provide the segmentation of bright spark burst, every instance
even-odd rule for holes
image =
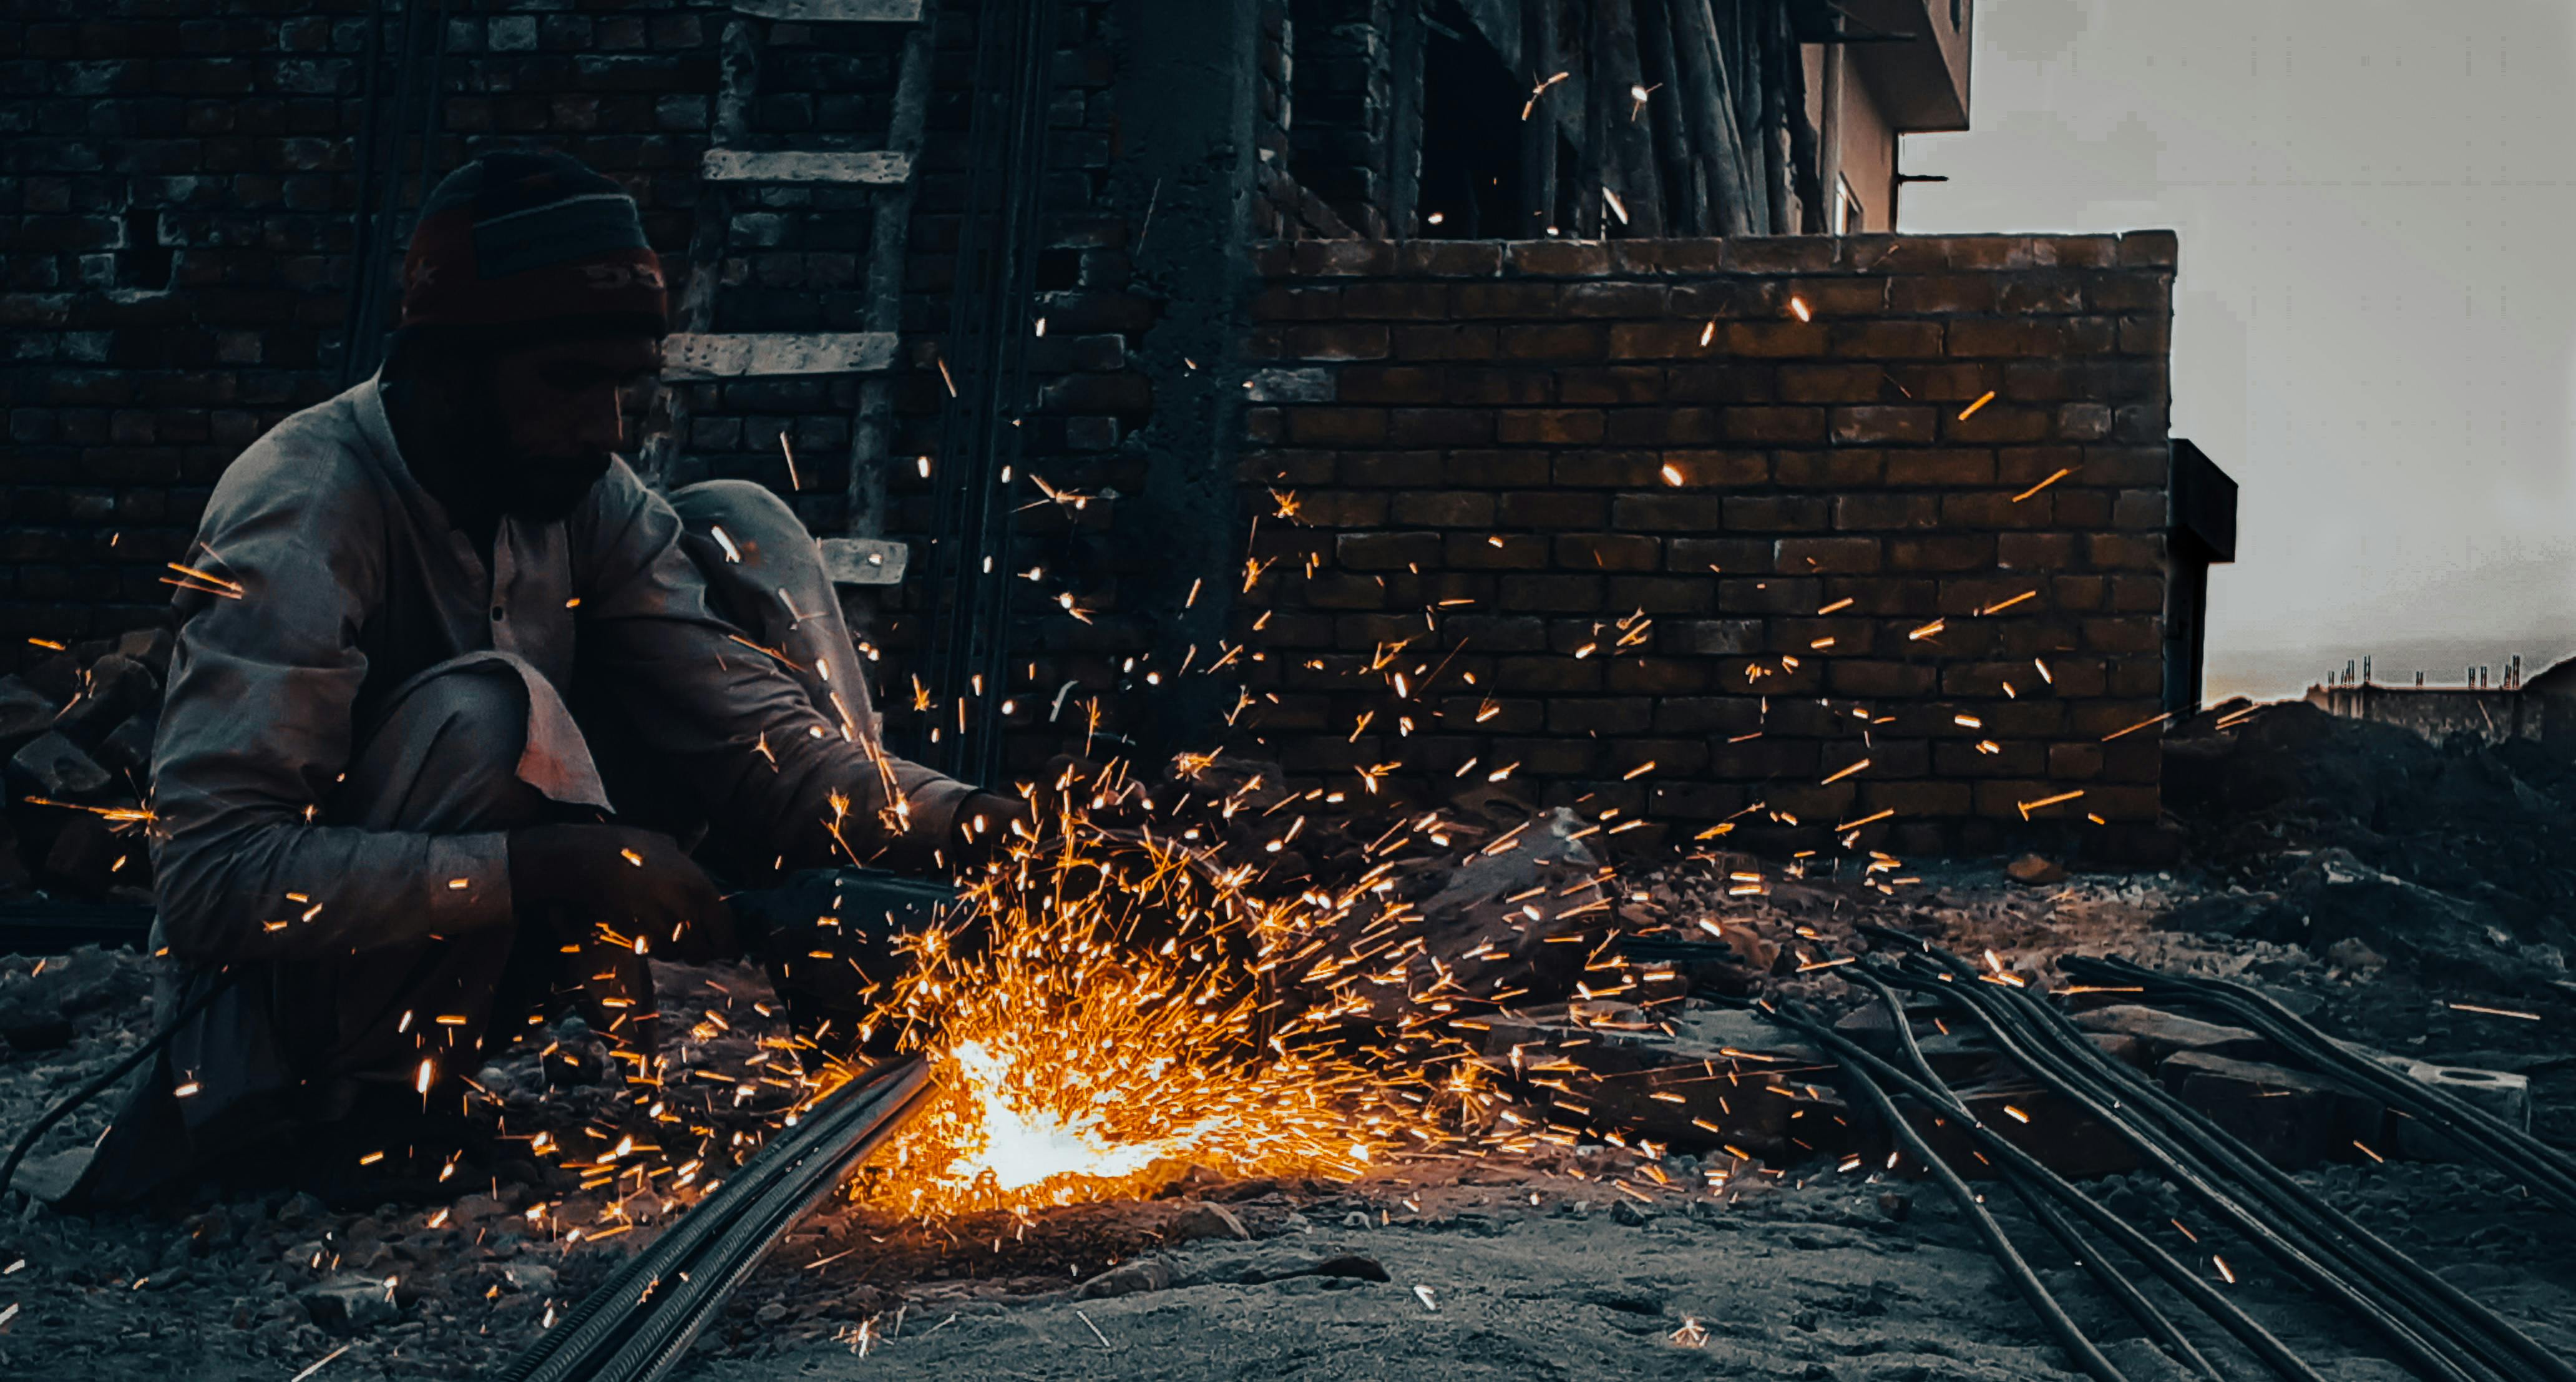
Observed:
[[[990,1209],[1016,1212],[1138,1192],[1159,1163],[1194,1163],[1230,1176],[1321,1175],[1343,1178],[1441,1139],[1435,1104],[1454,1112],[1460,1095],[1428,1102],[1418,1034],[1403,1057],[1391,1049],[1353,1051],[1326,1039],[1361,1001],[1340,994],[1373,978],[1357,960],[1317,963],[1318,942],[1365,894],[1311,894],[1280,904],[1246,894],[1249,868],[1223,869],[1178,840],[1092,825],[1069,797],[1062,800],[1062,833],[1016,843],[929,932],[906,939],[916,961],[882,1005],[903,1049],[930,1052],[941,1090],[852,1187],[854,1196],[885,1208],[926,1217]],[[1301,975],[1328,974],[1300,1006],[1278,983],[1293,956]]]

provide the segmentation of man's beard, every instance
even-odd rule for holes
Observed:
[[[543,524],[563,521],[579,508],[607,472],[612,459],[609,453],[601,452],[587,458],[511,458],[512,473],[498,492],[503,495],[502,512],[523,521]]]
[[[455,419],[451,445],[475,472],[477,485],[500,513],[527,523],[546,524],[565,520],[580,507],[609,469],[614,457],[604,450],[587,456],[534,457],[521,452],[511,444],[505,424],[495,411],[479,408]]]

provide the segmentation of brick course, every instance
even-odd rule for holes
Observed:
[[[1325,676],[1286,714],[1263,697],[1298,680],[1277,655],[1253,665],[1254,724],[1293,773],[1329,775],[1365,713],[1369,763],[1404,757],[1445,776],[1468,759],[1534,785],[1550,800],[1646,812],[1683,837],[1732,819],[1732,840],[1766,848],[1990,849],[2027,839],[2114,860],[2160,858],[2154,718],[2163,587],[2165,344],[2174,255],[2169,233],[2126,235],[1256,246],[1262,281],[1247,312],[1247,367],[1299,370],[1298,393],[1252,412],[1242,466],[1252,510],[1274,526],[1285,494],[1318,562],[1269,568],[1246,599],[1241,633],[1266,610],[1273,630],[1298,610],[1363,606],[1373,613],[1319,643],[1362,669],[1408,639],[1379,673]],[[1409,715],[1416,743],[1384,732]],[[1404,700],[1380,679],[1407,672]]]

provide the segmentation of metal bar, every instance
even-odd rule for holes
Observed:
[[[1390,41],[1391,127],[1389,236],[1396,239],[1412,238],[1419,232],[1419,218],[1426,37],[1425,0],[1395,0]]]
[[[2098,1382],[2127,1382],[2126,1375],[2110,1362],[2071,1320],[1976,1195],[1947,1163],[1940,1159],[1861,1064],[1845,1057],[1838,1060],[1846,1078],[1864,1094],[1897,1140],[1944,1186],[1963,1218],[1967,1218],[2008,1280],[2075,1364]]]
[[[853,422],[845,523],[853,537],[883,538],[887,525],[884,468],[890,456],[894,425],[892,413],[894,381],[885,375],[864,380]],[[876,199],[873,203],[865,327],[891,336],[899,332],[909,244],[909,229],[918,183],[909,178]],[[887,136],[888,152],[916,161],[923,143],[934,42],[934,17],[906,36]]]
[[[904,182],[910,175],[910,159],[904,154],[887,151],[838,152],[805,150],[762,151],[730,148],[709,148],[701,158],[700,177],[707,182],[746,181],[833,184],[890,187]]]
[[[1553,226],[1557,198],[1559,125],[1550,97],[1562,98],[1562,92],[1537,96],[1539,107],[1523,119],[1521,130],[1521,204],[1519,221],[1504,239],[1537,239]],[[1555,28],[1556,0],[1521,0],[1521,50],[1527,60],[1523,76],[1535,88],[1551,80],[1561,56]]]
[[[2228,1330],[2279,1375],[2294,1382],[2325,1382],[2313,1368],[2229,1299],[2119,1216],[2114,1215],[2021,1148],[1972,1116],[1959,1118],[1958,1127],[1994,1162],[2023,1175],[2163,1278],[2168,1284]],[[1765,1006],[1763,1017],[1808,1037],[1837,1057],[1853,1060],[1889,1087],[1901,1090],[1929,1107],[1943,1103],[1939,1092],[1855,1044],[1829,1025]],[[1707,995],[1728,1006],[1747,1009],[1760,1005],[1722,995]]]
[[[780,21],[835,23],[910,23],[920,20],[923,9],[923,0],[729,0],[729,7],[739,13]]]
[[[2080,1035],[2072,1045],[2039,1014],[2016,1006],[2003,986],[1978,983],[1975,970],[1953,955],[1925,948],[1950,973],[1947,979],[1891,967],[1886,976],[1902,986],[1933,994],[1983,1021],[2004,1055],[2133,1146],[2155,1167],[2295,1276],[2357,1316],[2406,1356],[2419,1375],[2455,1379],[2488,1376],[2490,1370],[2444,1352],[2442,1339],[2476,1348],[2484,1342],[2455,1315],[2464,1296],[2431,1310],[2392,1280],[2394,1274],[2436,1281],[2359,1226],[2288,1182],[2242,1144],[2104,1056]]]
[[[883,371],[892,365],[897,343],[891,333],[857,332],[849,333],[747,333],[713,334],[675,333],[665,338],[662,377],[666,380],[687,381]]]
[[[929,1089],[927,1062],[915,1055],[877,1068],[826,1097],[791,1129],[762,1147],[737,1173],[576,1306],[572,1312],[499,1371],[498,1382],[604,1382],[625,1346],[643,1332],[650,1317],[672,1303],[698,1307],[676,1312],[674,1322],[688,1336],[704,1323],[705,1313],[737,1284],[741,1243],[727,1241],[731,1231],[748,1222],[767,1228],[750,1250],[753,1262],[798,1216],[781,1208],[808,1203],[813,1181],[833,1183],[896,1128]],[[679,1301],[677,1288],[699,1274],[707,1277],[714,1297]],[[657,1376],[658,1370],[623,1374],[628,1378]]]

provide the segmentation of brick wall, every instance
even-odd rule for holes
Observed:
[[[214,479],[242,448],[284,416],[333,392],[358,195],[354,145],[363,121],[364,8],[346,0],[217,0],[185,6],[28,0],[0,22],[0,403],[7,413],[8,455],[0,493],[0,668],[34,655],[24,637],[79,640],[154,620],[168,601],[161,562],[181,557]],[[539,136],[561,143],[636,192],[657,246],[683,248],[713,73],[709,28],[701,12],[647,1],[607,15],[498,3],[482,13],[450,11],[451,87],[439,168],[454,167],[469,146],[496,136]]]
[[[2175,237],[2143,231],[2122,236],[1576,242],[1306,242],[1259,247],[1244,475],[1262,570],[1237,630],[1261,650],[1247,719],[1294,774],[1314,783],[1401,761],[1425,790],[1452,791],[1504,766],[1548,797],[1696,830],[1732,819],[1735,842],[1771,849],[1828,849],[1850,821],[1863,848],[1983,851],[2026,839],[2110,860],[2160,856],[2154,728],[2111,737],[2158,714],[2167,463],[2167,344]]]
[[[365,9],[353,0],[216,0],[182,8],[141,0],[29,0],[0,24],[0,390],[8,457],[0,472],[0,672],[46,657],[28,638],[77,644],[157,621],[167,607],[166,561],[182,559],[214,480],[247,445],[286,416],[335,393],[359,192],[355,147],[364,122]],[[450,14],[437,174],[496,144],[538,142],[564,148],[627,186],[681,292],[727,10],[655,0],[567,9],[551,0],[498,0]],[[1031,348],[1033,405],[1024,430],[1030,466],[1068,490],[1134,493],[1145,487],[1155,390],[1139,364],[1166,295],[1139,288],[1130,256],[1156,190],[1112,178],[1122,6],[1104,1],[1062,6],[1054,66],[1038,306],[1048,330]],[[931,488],[908,459],[935,448],[943,392],[932,349],[948,327],[979,3],[941,0],[927,141],[909,243],[887,531],[917,537],[930,527]],[[872,222],[859,191],[773,186],[736,194],[715,325],[721,331],[860,329]],[[671,478],[746,477],[783,492],[820,534],[844,530],[855,377],[692,385],[692,429]],[[885,130],[904,30],[893,25],[768,25],[748,124],[755,147],[877,148]],[[1106,498],[1078,515],[1031,513],[1024,556],[1050,575],[1026,594],[1045,611],[1024,640],[1045,678],[1061,672],[1105,689],[1148,635],[1120,611],[1116,584],[1145,548]],[[921,640],[908,590],[860,609],[879,642],[899,651]],[[1226,248],[1241,240],[1190,229],[1182,196],[1162,188],[1157,235]],[[1088,627],[1063,618],[1053,599],[1068,591],[1100,616]],[[790,435],[802,484],[791,491],[778,435]]]

